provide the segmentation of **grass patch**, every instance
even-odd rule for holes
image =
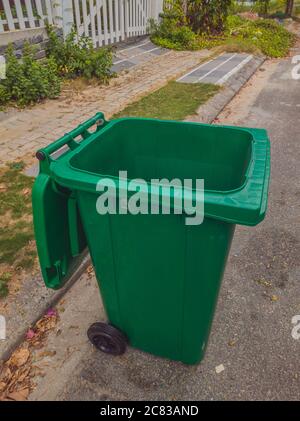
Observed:
[[[255,21],[250,21],[246,19],[243,19],[237,16],[229,16],[227,19],[226,42],[241,41],[252,44],[252,45],[260,50],[264,55],[271,57],[283,57],[287,55],[295,39],[295,36],[282,26],[272,19],[263,19]]]
[[[3,297],[5,297],[8,293],[8,283],[11,279],[12,276],[11,273],[7,272],[4,272],[0,274],[0,298]]]
[[[0,264],[3,263],[10,265],[12,265],[18,261],[18,255],[21,250],[28,245],[29,242],[34,239],[32,225],[30,222],[20,221],[8,227],[0,227]]]
[[[16,271],[20,269],[28,270],[33,267],[35,261],[36,255],[34,244],[34,237],[32,221],[31,192],[34,179],[21,173],[24,167],[24,162],[14,162],[0,172],[0,269],[0,298],[8,294],[8,284],[13,278]],[[9,266],[9,272],[6,270]]]
[[[169,120],[182,120],[186,117],[195,113],[198,107],[204,103],[216,93],[217,93],[220,88],[218,86],[210,84],[187,84],[170,81],[167,85],[156,91],[148,95],[128,106],[112,118],[129,117],[136,117],[153,118]]]
[[[9,165],[8,169],[0,174],[0,215],[2,216],[8,213],[10,214],[11,218],[16,219],[26,215],[31,214],[31,190],[33,183],[33,179],[25,175],[21,172],[24,166],[23,162],[17,162]]]
[[[219,46],[217,51],[219,52],[238,53],[246,53],[256,55],[261,55],[261,50],[252,43],[251,41],[243,39],[228,39],[227,41]]]

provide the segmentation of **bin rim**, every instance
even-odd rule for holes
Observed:
[[[243,183],[237,188],[230,190],[204,190],[204,216],[231,223],[251,226],[256,225],[264,219],[267,208],[270,171],[270,143],[266,129],[263,129],[224,125],[213,125],[218,128],[242,131],[251,135],[251,155]],[[77,168],[70,163],[71,159],[85,148],[99,136],[99,132],[103,133],[111,129],[120,122],[127,120],[165,122],[172,124],[177,124],[212,127],[208,124],[189,122],[183,122],[131,117],[115,119],[110,121],[105,120],[103,113],[97,113],[94,117],[45,148],[40,149],[37,154],[42,155],[43,159],[40,163],[40,171],[48,173],[56,183],[73,191],[86,191],[97,195],[96,186],[100,179],[108,178],[117,182],[120,178],[107,174],[100,174]],[[51,156],[54,152],[67,144],[70,148],[56,159]],[[185,189],[185,194],[191,194],[196,201],[196,189]],[[101,121],[96,131],[92,133],[88,132],[89,127]],[[80,133],[84,139],[79,143],[74,140]],[[118,192],[123,188],[116,182]],[[160,197],[165,196],[161,192]]]

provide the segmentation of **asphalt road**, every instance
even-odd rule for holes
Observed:
[[[112,400],[116,399],[165,400],[300,400],[300,340],[292,337],[292,317],[300,314],[300,252],[299,243],[300,155],[299,151],[300,131],[300,80],[291,79],[291,58],[280,61],[267,62],[251,81],[224,111],[216,123],[234,124],[253,127],[265,127],[269,132],[272,146],[272,174],[268,215],[263,223],[253,228],[237,227],[220,295],[206,356],[200,365],[192,367],[159,358],[131,349],[122,357],[110,357],[94,349],[86,340],[85,331],[92,322],[105,319],[99,296],[93,279],[81,279],[66,296],[61,306],[60,335],[51,335],[46,346],[57,351],[56,357],[48,362],[44,377],[39,380],[30,399],[85,400]],[[222,364],[225,369],[218,374],[215,369]]]

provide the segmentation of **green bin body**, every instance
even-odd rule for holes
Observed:
[[[153,354],[189,364],[198,363],[204,356],[221,282],[236,224],[255,225],[263,219],[266,213],[270,167],[270,152],[269,141],[265,130],[133,118],[105,121],[102,113],[97,115],[54,143],[39,151],[40,171],[33,188],[33,208],[35,233],[42,274],[47,287],[55,289],[62,287],[70,272],[75,258],[88,246],[109,322],[127,335],[132,346]],[[99,194],[96,187],[101,178],[117,179],[119,171],[127,171],[129,179],[204,179],[204,222],[199,225],[186,225],[185,215],[174,214],[114,214],[100,215],[95,208]],[[58,157],[53,157],[53,153],[65,145],[66,150]],[[126,187],[118,185],[117,196]],[[90,128],[97,123],[96,130]]]

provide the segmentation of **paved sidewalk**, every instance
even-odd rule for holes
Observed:
[[[0,113],[0,146],[1,150],[0,167],[8,162],[26,157],[29,162],[36,150],[54,141],[68,131],[74,129],[77,125],[91,117],[98,111],[104,112],[107,118],[124,108],[128,104],[150,92],[162,86],[169,80],[177,78],[197,65],[212,54],[212,51],[204,50],[195,52],[181,52],[169,51],[161,55],[155,55],[146,62],[138,64],[126,73],[124,72],[110,82],[109,86],[92,86],[78,93],[65,90],[59,99],[46,102],[25,110],[14,110],[7,113]]]
[[[195,69],[193,71],[189,72],[178,79],[178,82],[185,83],[210,83],[219,85],[223,85],[227,83],[230,78],[238,72],[243,70],[244,66],[248,63],[255,59],[252,54],[242,53],[228,53],[224,52],[213,59],[203,63]]]
[[[125,46],[120,46],[117,50],[114,57],[112,70],[118,73],[121,71],[130,69],[138,64],[143,63],[148,61],[155,56],[167,54],[168,50],[157,46],[152,43],[148,37],[143,39],[133,44],[131,43]]]

